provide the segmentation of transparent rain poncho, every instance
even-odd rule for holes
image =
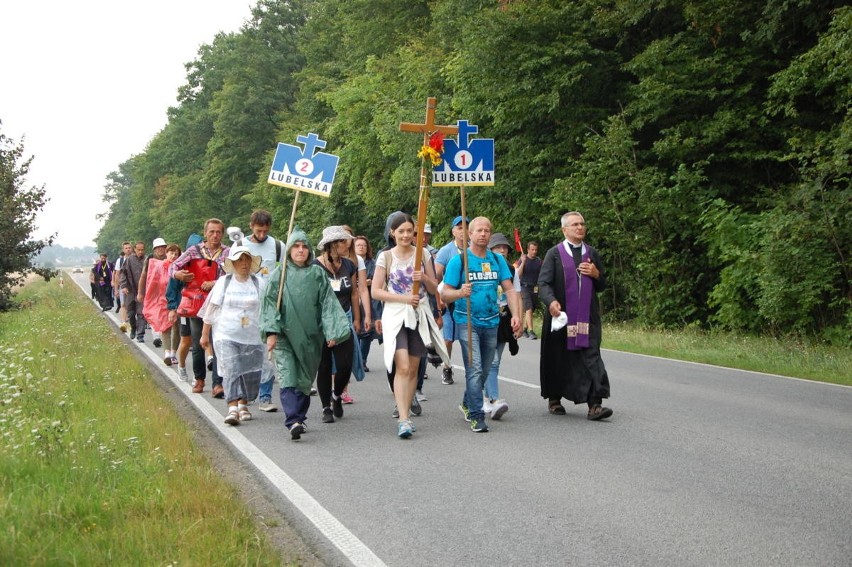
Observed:
[[[231,274],[219,278],[198,313],[204,322],[212,326],[212,341],[216,357],[218,373],[224,377],[235,377],[261,371],[265,349],[261,339],[259,321],[261,300],[259,283],[256,277],[251,277],[245,281],[241,281]]]

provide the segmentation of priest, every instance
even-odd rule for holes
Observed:
[[[588,404],[588,420],[598,421],[612,416],[612,409],[602,406],[602,401],[610,395],[609,379],[600,353],[601,335],[601,318],[597,294],[605,289],[606,281],[600,256],[596,250],[585,242],[586,228],[584,217],[578,212],[568,212],[561,217],[561,228],[565,239],[546,253],[538,280],[539,297],[546,308],[541,338],[540,380],[542,397],[548,400],[548,411],[555,415],[565,415],[566,411],[560,400],[564,398],[576,404]]]

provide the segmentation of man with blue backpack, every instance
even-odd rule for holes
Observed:
[[[498,301],[498,287],[505,289],[511,313],[511,328],[516,338],[521,333],[521,315],[518,311],[516,293],[512,284],[512,275],[505,258],[488,249],[492,228],[489,219],[480,216],[472,220],[469,228],[470,244],[463,257],[460,253],[449,261],[443,279],[442,300],[448,304],[456,302],[453,311],[453,318],[456,328],[456,337],[461,346],[464,361],[466,386],[463,401],[459,407],[473,432],[488,432],[483,409],[483,388],[495,355],[500,312]]]

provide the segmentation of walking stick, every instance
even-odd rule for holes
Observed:
[[[468,232],[466,216],[465,185],[460,185],[461,203],[462,227],[464,235],[464,241],[465,245],[462,251],[463,260],[464,282],[465,284],[469,283],[468,258],[467,252]],[[466,299],[467,318],[468,320],[467,328],[468,350],[468,365],[472,367],[472,351],[470,347],[472,343],[472,324],[471,301],[469,295]]]

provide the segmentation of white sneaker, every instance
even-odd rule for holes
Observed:
[[[258,409],[261,411],[266,412],[276,412],[277,410],[277,406],[276,406],[270,402],[263,402],[258,405]]]
[[[186,367],[178,367],[178,371],[179,379],[185,382],[188,382],[189,380],[187,372]]]
[[[482,411],[486,414],[490,414],[492,411],[493,407],[491,402],[488,398],[484,398],[482,409]]]
[[[507,403],[503,399],[499,399],[491,402],[491,419],[498,420],[508,411],[509,407]]]
[[[418,401],[422,402],[428,400],[427,396],[423,394],[421,390],[417,390],[415,395]]]

